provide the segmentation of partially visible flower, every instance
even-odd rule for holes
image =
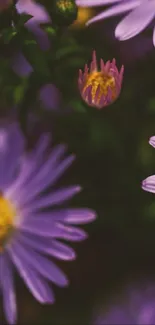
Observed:
[[[34,150],[27,153],[23,153],[24,145],[24,140],[16,124],[8,127],[8,145],[5,149],[0,151],[0,259],[0,292],[3,297],[3,302],[4,310],[8,323],[12,324],[16,324],[16,302],[13,271],[13,265],[15,266],[20,275],[35,298],[42,304],[54,302],[54,294],[48,283],[50,281],[61,287],[68,285],[68,280],[65,275],[48,256],[67,261],[74,260],[76,256],[74,250],[59,240],[76,241],[80,241],[85,239],[87,235],[84,230],[79,229],[76,225],[88,223],[95,219],[95,212],[86,208],[66,208],[60,207],[62,204],[70,199],[82,189],[79,185],[65,187],[54,189],[56,182],[75,159],[74,154],[63,158],[66,149],[64,145],[57,145],[49,155],[47,150],[50,139],[48,135],[42,136],[39,143]],[[52,185],[52,191],[45,194],[45,190]],[[49,211],[49,207],[53,207],[53,211]]]
[[[61,100],[61,95],[59,91],[54,84],[45,84],[44,87],[43,85],[39,91],[38,97],[40,101],[43,106],[44,107],[48,110],[54,110],[54,111],[59,109]]]
[[[151,22],[155,16],[155,0],[126,0],[76,0],[77,5],[84,6],[98,6],[115,4],[115,5],[105,10],[88,21],[87,24],[88,25],[96,21],[102,20],[110,17],[120,15],[120,14],[130,12],[117,26],[115,30],[115,37],[121,41],[124,41],[133,37],[137,35],[145,29]],[[155,47],[155,27],[153,33],[153,43]]]
[[[99,311],[93,322],[93,325],[147,325],[151,325],[155,324],[155,285],[143,285],[145,286],[135,288],[131,288],[127,290],[124,294],[119,296],[119,302],[113,303],[105,312]],[[118,296],[116,300],[118,301]]]
[[[86,7],[78,7],[78,14],[77,18],[73,23],[71,26],[71,28],[79,28],[84,27],[85,24],[88,20],[89,19],[94,15],[94,10],[92,8]]]
[[[142,189],[149,192],[155,193],[155,175],[153,175],[146,178],[146,179],[142,181]],[[153,146],[155,149],[155,136],[152,136],[149,140],[149,144]]]
[[[48,50],[50,46],[50,43],[47,35],[40,26],[40,24],[51,23],[51,19],[49,15],[44,6],[39,3],[35,3],[35,1],[29,0],[18,0],[16,6],[16,8],[19,14],[27,14],[33,16],[33,17],[28,20],[25,24],[28,30],[32,31],[35,36],[38,43],[42,50]]]
[[[93,51],[92,61],[90,65],[90,70],[86,63],[84,73],[79,69],[79,75],[78,84],[81,95],[84,101],[90,106],[97,107],[95,108],[101,109],[106,106],[114,102],[118,97],[120,93],[121,89],[124,69],[124,67],[122,66],[119,73],[117,68],[115,59],[112,60],[112,62],[108,61],[105,63],[101,58],[100,63],[100,70],[98,70],[96,57],[96,53],[97,52]]]

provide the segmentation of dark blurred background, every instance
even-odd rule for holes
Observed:
[[[124,42],[119,42],[114,39],[114,29],[119,18],[115,18],[97,23],[87,28],[80,25],[70,27],[69,31],[76,40],[83,46],[87,45],[88,57],[88,63],[91,59],[92,49],[96,50],[98,59],[110,60],[115,56],[119,69],[122,64],[126,65],[121,95],[115,103],[99,111],[94,108],[84,106],[84,110],[75,109],[71,114],[64,115],[52,121],[48,118],[48,113],[44,115],[43,128],[52,131],[54,143],[67,143],[69,152],[74,152],[77,156],[76,162],[61,180],[61,184],[82,184],[83,192],[70,202],[71,207],[85,206],[96,210],[98,217],[94,223],[85,227],[89,234],[89,238],[84,242],[72,245],[76,248],[77,256],[76,262],[57,262],[68,276],[70,280],[70,286],[65,289],[54,288],[56,299],[55,305],[49,306],[42,306],[36,302],[17,275],[17,295],[19,315],[19,324],[83,325],[91,323],[95,308],[101,304],[106,306],[115,292],[119,294],[122,287],[130,282],[141,279],[150,279],[155,280],[155,198],[153,194],[145,192],[141,189],[141,181],[148,176],[155,173],[155,151],[148,143],[149,137],[155,134],[155,52],[152,43],[152,28],[148,29],[142,34],[131,40]],[[68,78],[62,74],[61,79],[66,78],[65,82],[70,87],[74,86],[75,95],[79,96],[77,86],[78,69],[77,74],[71,78],[68,70]]]

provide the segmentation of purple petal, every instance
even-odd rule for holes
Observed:
[[[155,3],[150,1],[151,2],[147,1],[146,2],[142,2],[140,6],[126,16],[117,26],[115,32],[115,37],[122,41],[131,38],[135,36],[144,30],[155,16]]]
[[[8,132],[8,137],[5,149],[5,151],[1,152],[0,161],[0,186],[1,190],[2,190],[6,189],[8,184],[10,185],[14,179],[14,174],[18,165],[18,161],[23,151],[24,143],[24,138],[20,131],[19,126],[15,123],[9,127]]]
[[[124,1],[122,0],[76,0],[76,4],[79,6],[83,7],[87,7],[92,6],[90,7],[96,6],[100,6],[112,4],[114,3]]]
[[[49,110],[57,110],[59,108],[60,104],[60,93],[58,89],[52,84],[47,84],[42,87],[41,87],[39,95],[39,99],[42,103],[45,108]]]
[[[30,19],[25,25],[26,25],[27,29],[33,33],[35,37],[37,43],[41,49],[42,51],[46,51],[49,50],[50,46],[50,42],[47,34],[37,23],[34,19]]]
[[[57,190],[54,191],[54,192],[44,196],[44,197],[36,199],[36,200],[31,203],[29,203],[28,207],[23,208],[23,214],[26,214],[36,210],[52,206],[61,204],[65,201],[69,200],[70,199],[76,194],[81,191],[81,187],[79,186],[71,186],[69,187]]]
[[[68,280],[66,276],[64,274],[54,263],[31,249],[32,250],[27,250],[27,247],[24,245],[21,246],[20,242],[13,243],[11,244],[13,245],[8,248],[11,255],[14,260],[14,264],[16,259],[21,262],[21,266],[23,263],[27,263],[28,267],[33,270],[34,270],[42,276],[46,278],[46,279],[55,283],[56,285],[64,287],[64,286],[68,285]]]
[[[32,218],[24,218],[23,222],[20,224],[16,225],[16,228],[25,233],[26,233],[39,236],[46,238],[56,238],[69,240],[74,241],[79,241],[84,240],[87,236],[87,235],[83,230],[69,226],[67,226],[59,222],[54,220],[51,218],[46,219],[46,212],[45,215],[42,212],[42,217],[34,218],[32,215]]]
[[[75,158],[74,156],[70,156],[65,159],[62,163],[57,166],[59,167],[54,168],[54,165],[56,157],[55,155],[51,155],[50,159],[45,164],[40,170],[36,177],[35,176],[31,183],[31,181],[27,184],[27,188],[25,190],[21,191],[17,199],[20,204],[20,205],[25,206],[26,204],[31,202],[36,196],[38,194],[46,189],[50,185],[54,185],[54,184],[60,177],[64,172],[72,163]],[[57,146],[57,159],[58,157],[58,153],[61,154],[64,147],[63,146],[59,146],[58,148]],[[52,167],[52,163],[53,161],[53,165]],[[51,160],[51,165],[50,163]],[[31,187],[31,192],[30,190]]]
[[[153,44],[155,48],[155,27],[153,30]]]
[[[17,53],[13,56],[12,61],[12,68],[15,73],[22,77],[27,77],[32,73],[33,69],[32,67],[22,53]]]
[[[96,213],[92,210],[85,208],[69,208],[71,209],[54,210],[56,211],[40,213],[42,212],[33,213],[33,216],[25,215],[25,222],[29,222],[29,219],[39,220],[43,220],[41,221],[44,222],[44,220],[54,221],[55,222],[60,221],[64,223],[75,224],[85,224],[94,221],[96,218]]]
[[[27,261],[22,257],[18,251],[18,245],[16,245],[16,250],[10,247],[8,249],[10,256],[18,271],[20,275],[23,279],[29,289],[34,297],[42,304],[47,303],[52,303],[54,302],[54,298],[53,293],[50,289],[46,281],[44,278],[39,276],[38,272],[31,268],[31,267]]]
[[[97,21],[101,20],[114,16],[116,16],[122,13],[128,12],[128,11],[133,9],[140,5],[141,1],[142,0],[133,0],[132,2],[126,1],[128,2],[123,2],[120,4],[114,6],[106,10],[105,10],[88,21],[86,25],[88,25]]]
[[[153,146],[155,149],[155,136],[151,136],[153,137],[150,137],[149,142],[149,144]]]
[[[127,325],[136,324],[136,323],[132,317],[130,315],[124,307],[123,310],[119,307],[114,307],[114,308],[105,314],[105,315],[98,317],[94,323],[94,325],[112,325],[116,324],[123,325]]]
[[[73,249],[67,246],[67,245],[57,241],[57,240],[46,238],[42,238],[40,241],[40,238],[36,237],[27,237],[23,232],[18,238],[24,245],[29,247],[30,250],[31,248],[40,252],[41,253],[52,256],[56,257],[57,259],[69,261],[70,260],[74,260],[76,257],[76,255]]]
[[[0,265],[1,281],[1,285],[3,297],[3,302],[6,318],[9,324],[15,324],[16,322],[17,311],[16,310],[16,301],[14,283],[13,278],[13,274],[12,265],[9,260],[9,257],[3,254],[4,255],[0,255]]]
[[[49,15],[44,6],[40,4],[30,0],[19,0],[16,5],[16,7],[17,11],[21,14],[23,13],[28,14],[32,16],[33,16],[26,24],[30,22],[30,20],[37,21],[35,22],[42,23],[47,23],[51,22],[50,16]]]
[[[33,151],[25,155],[21,161],[21,170],[19,175],[15,182],[12,185],[7,191],[6,193],[5,193],[8,198],[13,198],[14,202],[15,201],[18,195],[17,191],[21,191],[21,187],[25,186],[25,182],[29,180],[33,175],[36,171],[40,167],[43,162],[44,151],[46,150],[49,143],[49,137],[46,133],[46,135],[42,136],[36,147]]]
[[[155,193],[155,175],[154,175],[147,177],[144,181],[143,179],[142,185],[142,189],[149,192]]]

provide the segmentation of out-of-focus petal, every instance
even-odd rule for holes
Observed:
[[[102,20],[113,16],[117,16],[118,15],[129,11],[135,8],[140,5],[141,1],[142,0],[133,0],[132,2],[126,1],[128,2],[123,2],[120,4],[114,6],[106,10],[105,10],[88,21],[86,25],[88,25],[95,22],[96,21]]]
[[[21,14],[23,13],[28,14],[34,17],[30,19],[26,24],[26,25],[29,24],[30,20],[32,21],[32,20],[37,22],[40,23],[46,23],[51,22],[51,19],[49,15],[44,6],[40,4],[30,0],[19,0],[16,5],[16,7],[17,11]]]
[[[155,15],[155,3],[151,1],[145,1],[147,2],[142,2],[140,6],[139,6],[134,10],[120,22],[117,26],[115,30],[115,37],[122,41],[130,38],[135,36],[145,29],[154,17]]]
[[[153,33],[153,44],[155,48],[155,28],[154,26]]]
[[[79,6],[84,7],[91,6],[91,7],[95,6],[99,6],[111,4],[118,2],[124,1],[122,0],[76,0],[76,4]]]
[[[2,280],[1,283],[2,292],[3,296],[3,302],[5,314],[7,319],[8,323],[12,325],[16,323],[16,316],[17,312],[16,307],[16,300],[14,284],[13,278],[13,274],[12,265],[10,261],[9,260],[9,256],[2,254],[4,255],[0,256],[0,271],[1,275],[0,276]]]
[[[42,86],[39,92],[39,98],[45,108],[49,110],[55,110],[59,109],[61,98],[60,92],[59,91],[56,87],[55,85],[51,84],[47,84],[43,86]]]
[[[149,192],[155,193],[155,175],[154,175],[147,177],[144,181],[143,179],[142,185],[142,189]]]
[[[149,142],[149,144],[153,146],[155,149],[155,136],[151,136],[153,137],[150,137]]]
[[[15,174],[14,176],[15,171],[18,166],[18,162],[21,155],[23,151],[24,143],[24,138],[21,134],[18,124],[14,123],[10,128],[8,133],[7,136],[7,141],[5,150],[0,157],[0,186],[1,190],[3,190],[7,188],[8,184],[11,184],[14,179]]]
[[[22,77],[26,77],[30,75],[33,70],[32,66],[29,63],[22,53],[19,52],[19,53],[14,54],[13,58],[12,59],[12,68],[15,73]]]

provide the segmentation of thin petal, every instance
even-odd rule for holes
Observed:
[[[43,224],[46,219],[46,221],[55,222],[60,221],[64,223],[76,225],[81,224],[85,224],[94,221],[96,218],[96,214],[93,210],[85,208],[68,208],[70,209],[65,209],[57,210],[50,212],[37,212],[32,214],[34,215],[25,215],[24,213],[24,224],[31,223],[32,220],[38,220],[36,221],[42,220]]]
[[[53,293],[50,289],[45,279],[39,275],[37,271],[31,268],[30,266],[24,258],[18,253],[18,249],[17,245],[15,250],[10,246],[8,249],[10,256],[18,271],[20,275],[31,292],[34,297],[42,304],[47,303],[52,303],[54,302],[54,298]]]
[[[34,270],[39,274],[49,280],[55,283],[56,285],[64,287],[64,286],[68,285],[68,280],[66,276],[64,274],[54,263],[31,249],[32,250],[27,250],[27,247],[23,245],[22,247],[18,241],[18,243],[16,242],[17,243],[12,243],[12,245],[8,248],[11,252],[11,256],[18,259],[19,260],[21,264],[25,262],[29,266],[30,270]]]
[[[50,159],[48,159],[44,166],[41,168],[39,172],[34,179],[27,184],[27,188],[20,193],[18,197],[18,202],[22,205],[24,206],[32,201],[36,196],[38,194],[44,191],[50,185],[54,185],[55,183],[69,166],[71,165],[75,158],[73,155],[68,157],[61,162],[58,166],[54,168],[54,163],[56,159],[56,155],[51,155]],[[57,150],[61,148],[61,153],[63,149],[63,145],[58,148],[57,146]],[[60,154],[60,150],[59,150],[59,154]],[[53,161],[53,165],[52,167],[52,163]],[[51,165],[50,163],[51,160]]]
[[[125,40],[129,39],[135,36],[141,32],[147,27],[154,17],[155,15],[155,3],[150,1],[151,2],[148,1],[144,2],[127,16],[117,25],[115,32],[115,37],[122,41]]]
[[[3,255],[1,256],[0,269],[1,277],[2,281],[1,284],[3,296],[3,302],[6,318],[9,324],[15,324],[17,315],[16,304],[15,290],[14,286],[13,275],[12,265],[9,259],[9,256]]]
[[[112,4],[114,3],[124,1],[122,0],[76,0],[76,4],[79,6],[83,7],[87,7],[92,6],[90,7],[96,6],[100,6]]]
[[[47,255],[56,257],[57,259],[69,261],[70,260],[74,260],[76,257],[76,255],[73,249],[67,246],[67,245],[57,241],[58,240],[47,238],[42,238],[40,241],[40,237],[34,237],[34,234],[30,237],[31,236],[27,237],[26,234],[22,233],[18,238],[21,242],[22,243],[27,246],[28,246],[30,250],[31,248],[39,252]]]
[[[87,235],[83,230],[66,225],[63,224],[57,221],[57,222],[51,219],[46,219],[41,217],[37,218],[31,218],[33,219],[30,218],[24,222],[16,226],[16,228],[23,232],[23,233],[33,235],[40,236],[46,238],[56,238],[69,240],[74,241],[79,241],[84,240],[87,236]]]
[[[40,140],[33,151],[27,154],[22,158],[21,163],[21,168],[19,176],[17,178],[13,184],[9,188],[6,192],[5,195],[9,198],[13,198],[15,201],[15,199],[18,195],[17,191],[19,190],[19,192],[24,185],[25,187],[25,182],[26,182],[33,176],[33,172],[35,174],[38,169],[39,169],[43,162],[43,158],[45,150],[46,150],[49,143],[49,139],[50,139],[48,134],[46,134],[40,138]]]
[[[117,16],[118,15],[129,11],[135,8],[140,5],[141,1],[142,0],[133,0],[132,2],[128,1],[124,3],[123,1],[121,4],[120,4],[113,6],[110,8],[106,10],[105,10],[88,21],[86,25],[88,25],[95,22],[96,21],[102,20],[113,16]]]
[[[149,144],[153,146],[155,149],[155,136],[151,136],[153,137],[150,137],[149,142]]]
[[[155,28],[154,26],[153,33],[153,44],[155,48]]]
[[[40,209],[52,206],[61,204],[65,201],[69,200],[70,199],[76,194],[81,191],[81,187],[77,185],[78,186],[71,186],[66,188],[58,189],[60,190],[55,190],[54,192],[44,196],[45,197],[39,198],[38,198],[34,201],[31,202],[33,203],[29,203],[28,207],[23,208],[23,214],[27,214],[29,210],[29,212],[35,211],[38,209]]]
[[[154,175],[147,177],[144,181],[143,179],[142,185],[142,189],[149,192],[155,193],[155,175]]]

